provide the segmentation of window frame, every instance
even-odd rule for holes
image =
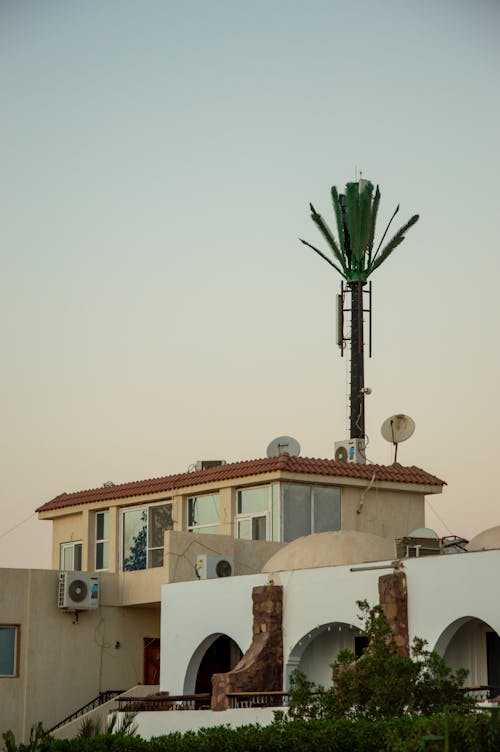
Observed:
[[[18,624],[6,624],[0,623],[0,629],[14,629],[14,644],[12,660],[13,668],[13,674],[0,674],[0,679],[9,679],[18,678],[20,674],[20,638],[21,626]]]
[[[119,551],[120,555],[119,562],[119,571],[126,573],[138,571],[145,571],[159,567],[150,567],[150,551],[164,550],[164,546],[158,547],[159,546],[152,547],[149,545],[150,541],[149,509],[153,507],[170,506],[172,521],[172,530],[173,528],[173,499],[170,497],[166,499],[162,499],[152,503],[139,505],[132,505],[120,508],[120,517],[119,532],[120,540]],[[146,511],[146,567],[142,569],[124,569],[124,517],[126,513],[134,511]]]
[[[234,537],[239,540],[259,540],[272,541],[273,524],[272,517],[272,496],[273,482],[266,484],[261,484],[250,486],[244,486],[236,489],[236,513],[234,521]],[[239,512],[240,504],[240,495],[245,491],[257,490],[258,489],[267,489],[268,495],[267,506],[267,510],[260,510],[252,512]],[[265,538],[253,538],[253,529],[254,525],[253,520],[257,518],[265,518],[266,522],[266,534]],[[252,538],[240,538],[239,533],[239,529],[240,523],[244,523],[245,521],[249,521],[252,529]]]
[[[95,571],[105,571],[109,570],[109,543],[110,539],[109,535],[110,513],[110,509],[105,510],[99,510],[95,512],[95,540],[94,555]],[[107,515],[108,523],[108,537],[98,538],[98,519],[100,515]],[[97,558],[98,560],[97,552],[99,543],[103,546],[103,563],[105,563],[104,550],[107,554],[107,564],[100,569],[97,565]],[[105,531],[105,524],[103,524],[103,534]],[[108,544],[107,551],[105,544]]]
[[[82,571],[83,563],[83,544],[82,540],[78,540],[74,541],[60,542],[60,571]],[[71,569],[66,569],[63,565],[63,551],[73,549],[73,563]],[[80,547],[80,568],[75,568],[75,549],[76,545]]]
[[[284,537],[284,496],[285,486],[304,486],[310,489],[310,532],[304,535],[311,535],[316,533],[315,526],[315,489],[331,488],[338,489],[339,493],[339,527],[333,531],[322,531],[325,532],[339,532],[342,528],[342,487],[334,484],[323,484],[317,483],[313,484],[303,483],[292,481],[284,481],[280,483],[280,542],[288,543],[297,538],[286,541]]]
[[[207,534],[220,534],[220,489],[212,493],[207,493],[195,494],[187,498],[187,531],[192,533]],[[201,524],[190,525],[191,509],[191,502],[196,499],[197,500],[208,497],[218,497],[218,514],[216,523],[213,522]],[[209,528],[213,528],[217,525],[217,532],[209,531]]]

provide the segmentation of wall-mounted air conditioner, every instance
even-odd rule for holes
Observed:
[[[335,461],[366,464],[365,444],[365,440],[360,438],[355,439],[351,439],[335,442]]]
[[[59,572],[58,591],[58,607],[63,609],[78,610],[85,610],[98,608],[99,603],[99,578],[97,574],[92,574],[83,572],[65,571]]]
[[[224,556],[220,556],[209,554],[198,555],[195,567],[198,578],[202,580],[226,577],[233,575],[234,569],[233,557]]]

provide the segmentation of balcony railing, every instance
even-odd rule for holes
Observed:
[[[481,702],[485,701],[490,700],[500,695],[500,686],[494,685],[474,685],[476,686],[464,687],[464,691],[472,697],[473,697],[476,702]]]
[[[83,715],[97,708],[122,694],[124,690],[108,690],[98,693],[100,694],[55,725],[48,730],[48,734]]]
[[[117,699],[118,711],[125,712],[160,711],[185,710],[199,710],[210,709],[211,701],[211,697],[210,693],[174,696],[167,693],[160,693],[143,697],[134,697],[128,696]]]
[[[263,691],[259,692],[246,692],[228,693],[231,708],[252,708],[279,707],[288,706],[290,697],[290,693],[285,691]]]

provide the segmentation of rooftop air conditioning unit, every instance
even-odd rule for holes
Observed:
[[[349,439],[335,443],[335,460],[340,462],[357,463],[366,464],[365,444],[365,440],[360,438],[355,439]]]
[[[204,554],[197,557],[196,566],[196,572],[199,579],[204,580],[232,576],[234,571],[233,557]]]
[[[227,460],[198,460],[195,464],[195,470],[198,471],[204,470],[225,465]]]
[[[99,603],[99,579],[98,575],[94,574],[70,571],[59,572],[58,593],[58,607],[63,609],[78,610],[86,610],[98,608]]]

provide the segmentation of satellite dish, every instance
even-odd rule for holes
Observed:
[[[267,457],[275,457],[285,452],[292,456],[298,456],[300,453],[300,444],[295,438],[288,436],[279,436],[271,441],[268,446],[266,451]]]
[[[381,432],[384,439],[395,446],[395,453],[394,462],[396,462],[397,456],[397,448],[398,444],[410,438],[413,434],[415,430],[415,424],[412,418],[404,414],[396,414],[386,419],[381,426]]]

